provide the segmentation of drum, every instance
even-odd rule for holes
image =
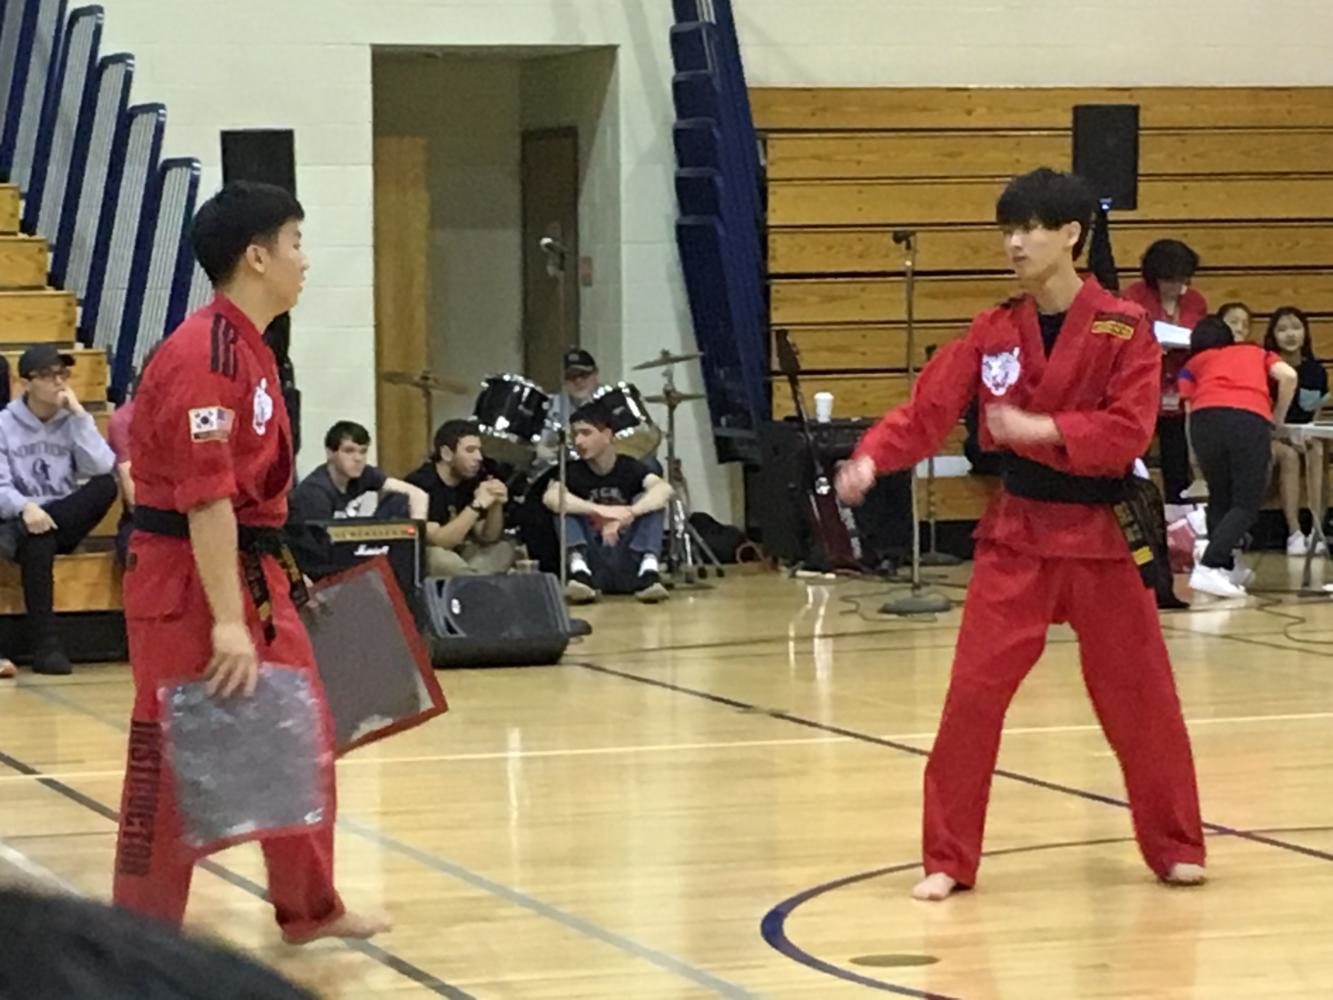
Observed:
[[[653,420],[637,387],[627,382],[620,382],[600,387],[593,395],[593,401],[599,402],[609,413],[618,453],[637,459],[648,457],[656,451],[662,439],[662,433]]]
[[[542,437],[548,428],[551,397],[534,382],[515,374],[493,375],[484,380],[474,408],[474,415],[483,439],[483,450],[487,455],[515,465],[525,465],[531,461],[531,449]]]

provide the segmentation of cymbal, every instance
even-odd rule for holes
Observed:
[[[678,355],[673,355],[664,349],[658,358],[635,366],[632,370],[643,370],[696,360],[703,357],[703,353],[695,352]]]
[[[424,370],[419,372],[391,371],[380,373],[380,380],[388,384],[403,385],[419,389],[457,394],[465,394],[471,392],[472,386],[460,380],[442,378],[429,371]]]
[[[700,400],[706,398],[705,394],[693,393],[688,393],[672,392],[674,393],[651,395],[644,397],[645,402],[671,405],[674,403],[680,403]]]

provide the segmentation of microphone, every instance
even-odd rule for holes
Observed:
[[[900,245],[910,242],[916,235],[915,231],[907,230],[895,230],[892,234],[892,241],[896,244]]]
[[[539,241],[539,247],[546,254],[554,256],[562,256],[568,251],[563,243],[551,237],[542,237]]]

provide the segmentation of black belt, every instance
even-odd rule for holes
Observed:
[[[1002,480],[1005,491],[1014,496],[1038,501],[1111,506],[1145,586],[1154,587],[1157,571],[1153,564],[1154,555],[1155,521],[1152,508],[1155,489],[1147,480],[1138,480],[1132,474],[1120,478],[1079,476],[1061,471],[1011,453],[1004,453],[1002,460]],[[1164,552],[1166,540],[1162,538],[1159,545]]]
[[[277,559],[288,578],[290,597],[298,608],[308,603],[309,595],[303,575],[285,540],[281,528],[238,525],[238,552],[247,587],[259,618],[266,643],[271,644],[276,638],[271,595],[263,570],[262,557],[268,555]],[[133,511],[134,528],[147,533],[182,539],[190,538],[188,516],[176,511],[137,505]]]
[[[1005,490],[1012,495],[1038,501],[1089,504],[1115,504],[1125,499],[1127,491],[1126,478],[1093,477],[1070,474],[1011,453],[1004,453],[1002,461],[1002,480]]]

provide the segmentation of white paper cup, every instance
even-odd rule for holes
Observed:
[[[832,419],[834,399],[833,393],[827,392],[818,392],[814,394],[815,412],[815,418],[817,422],[828,422]]]

